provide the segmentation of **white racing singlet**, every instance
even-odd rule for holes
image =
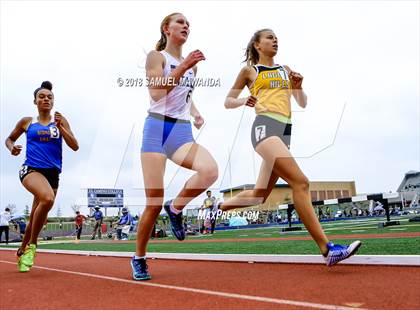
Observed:
[[[190,120],[191,97],[194,87],[193,81],[195,76],[193,69],[189,68],[184,74],[177,85],[166,95],[156,102],[150,97],[150,107],[148,112],[152,113],[156,113],[174,118],[185,120]],[[169,76],[172,70],[173,70],[181,63],[171,55],[165,51],[159,51],[165,58],[165,65],[163,73],[163,77]]]

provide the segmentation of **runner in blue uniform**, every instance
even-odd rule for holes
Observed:
[[[52,115],[52,109],[54,105],[54,95],[52,91],[52,84],[48,81],[44,81],[39,88],[34,91],[34,103],[37,107],[38,115],[34,117],[25,117],[21,119],[6,140],[6,146],[14,157],[19,155],[22,149],[21,145],[14,144],[20,136],[24,133],[26,134],[26,158],[19,172],[19,176],[23,185],[28,191],[34,195],[33,203],[29,221],[24,238],[20,247],[17,252],[18,260],[18,267],[20,272],[28,272],[33,264],[37,243],[38,236],[47,218],[48,212],[53,206],[59,183],[59,177],[62,167],[62,139],[72,150],[77,151],[79,147],[77,141],[72,132],[68,121],[61,113],[57,112]]]

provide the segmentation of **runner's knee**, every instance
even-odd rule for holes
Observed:
[[[217,180],[218,176],[218,169],[217,164],[213,163],[215,164],[209,164],[204,166],[198,170],[198,172],[202,177],[206,179],[206,181],[210,184],[212,184]]]
[[[41,204],[49,207],[52,207],[53,204],[55,199],[54,194],[50,193],[52,194],[45,194],[39,197],[39,200]]]
[[[291,182],[290,186],[291,186],[293,190],[296,190],[308,192],[309,190],[309,181],[307,177],[303,175],[301,176],[300,176]]]

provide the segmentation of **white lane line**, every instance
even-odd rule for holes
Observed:
[[[326,264],[321,255],[316,255],[266,254],[214,254],[192,253],[163,253],[149,252],[146,256],[151,259],[158,259],[198,261],[240,262],[270,263],[307,264]],[[381,265],[404,266],[420,266],[420,255],[355,255],[339,263],[342,265]],[[37,249],[37,253],[74,255],[85,256],[110,257],[127,257],[132,258],[133,252],[128,252],[76,250]],[[0,247],[0,251],[16,251],[16,248],[10,248]]]
[[[131,284],[162,288],[201,294],[212,295],[229,298],[247,300],[262,302],[297,306],[321,309],[331,309],[354,310],[356,309],[365,310],[361,308],[358,308],[334,305],[305,302],[281,299],[239,294],[208,290],[184,287],[148,282],[142,282],[131,280],[88,273],[64,270],[46,267],[36,266],[31,267],[34,268],[51,271],[93,278],[113,281]],[[16,262],[13,262],[0,260],[0,263],[3,263],[16,265]]]

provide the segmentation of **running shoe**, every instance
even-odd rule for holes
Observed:
[[[21,258],[24,253],[24,251],[20,248],[19,247],[16,253],[16,256],[17,260],[18,270],[21,272],[28,272],[30,269],[31,268],[27,266],[22,264],[21,259]]]
[[[185,238],[185,230],[183,224],[182,211],[178,214],[173,213],[170,208],[172,201],[173,200],[168,201],[164,203],[164,208],[168,215],[171,225],[171,230],[175,237],[180,241],[184,240]]]
[[[18,268],[19,272],[28,272],[30,271],[30,267],[25,265],[25,264],[22,263],[21,258],[20,256],[18,259]]]
[[[26,247],[26,248],[23,254],[19,257],[18,266],[20,272],[28,272],[33,265],[36,251],[36,246],[35,244],[31,244]]]
[[[327,243],[328,252],[326,257],[324,257],[327,266],[332,266],[345,259],[346,259],[355,254],[360,247],[362,242],[358,240],[347,246],[343,245],[336,244],[335,246],[331,241]]]
[[[133,279],[139,281],[150,280],[151,278],[150,274],[148,272],[148,267],[146,261],[146,259],[135,259],[133,255],[133,257],[131,260],[132,274]]]

